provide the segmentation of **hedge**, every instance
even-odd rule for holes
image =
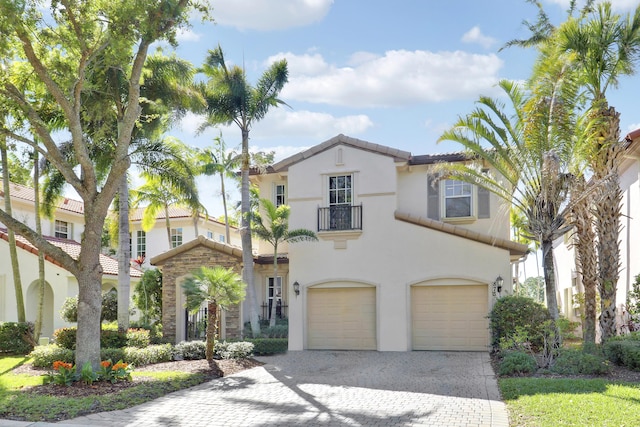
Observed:
[[[24,322],[20,323],[16,322],[0,322],[0,353],[21,354],[27,354],[31,352],[35,345],[35,341],[33,337],[34,325],[29,322]]]
[[[282,353],[286,353],[288,349],[288,338],[247,338],[243,341],[249,342],[254,344],[253,355],[266,355]]]
[[[100,342],[102,348],[116,348],[133,347],[144,348],[149,346],[150,342],[150,335],[148,330],[140,329],[129,329],[126,333],[122,333],[116,330],[109,328],[102,328]],[[63,328],[59,329],[54,332],[54,338],[57,345],[74,351],[76,344],[77,327],[71,327],[69,328]]]

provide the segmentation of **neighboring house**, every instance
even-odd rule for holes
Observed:
[[[411,156],[408,152],[344,136],[338,136],[275,164],[264,174],[252,174],[252,182],[259,186],[261,196],[291,206],[290,229],[305,228],[316,232],[320,242],[304,242],[283,246],[281,256],[289,261],[279,266],[279,277],[275,281],[267,257],[273,249],[262,242],[258,250],[255,285],[259,301],[268,304],[275,293],[276,303],[288,306],[290,350],[317,349],[360,349],[386,351],[429,350],[489,350],[488,313],[499,295],[495,281],[500,276],[503,280],[502,294],[512,291],[511,263],[525,255],[527,247],[510,240],[508,208],[497,196],[460,181],[442,180],[434,184],[432,166],[440,162],[462,162],[468,160],[461,154]]]
[[[166,222],[166,216],[164,211],[159,212],[152,230],[144,231],[142,227],[144,208],[132,209],[130,214],[131,254],[131,259],[145,259],[143,266],[148,267],[150,259],[169,250],[195,239],[200,235],[210,240],[222,243],[228,243],[234,246],[241,247],[240,233],[236,227],[230,227],[230,234],[231,242],[226,242],[225,224],[212,218],[201,214],[198,218],[197,236],[194,218],[190,210],[182,207],[169,207],[169,218],[171,242],[171,246],[169,245]]]
[[[79,201],[67,198],[61,198],[57,205],[51,220],[42,218],[43,235],[53,244],[62,248],[73,257],[77,257],[80,250],[79,240],[84,229],[83,204]],[[45,274],[46,279],[43,318],[42,337],[52,337],[54,329],[71,325],[62,320],[58,314],[66,298],[78,295],[78,283],[74,276],[49,257],[46,257]],[[16,236],[16,242],[27,321],[34,322],[37,314],[38,294],[38,249],[20,236]],[[17,321],[16,297],[9,251],[8,237],[6,228],[0,228],[0,321]],[[10,191],[13,216],[35,229],[34,192],[32,188],[12,183]],[[104,272],[102,286],[103,292],[117,287],[117,277],[118,269],[116,260],[102,254],[100,260]],[[131,268],[132,283],[137,282],[142,274],[141,269]],[[4,207],[4,194],[0,192],[0,202]]]
[[[626,146],[624,156],[619,169],[620,183],[623,193],[620,238],[620,272],[617,288],[616,302],[619,328],[624,322],[622,316],[625,311],[626,300],[637,275],[640,274],[640,238],[640,231],[640,128],[625,136]],[[571,231],[554,242],[554,252],[557,280],[557,294],[559,307],[563,315],[572,320],[580,321],[580,312],[579,305],[574,303],[574,297],[585,292],[580,275],[576,270],[575,253],[571,245]]]

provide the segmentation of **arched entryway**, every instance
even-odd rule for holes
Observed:
[[[47,337],[51,338],[53,336],[54,328],[53,292],[53,291],[49,283],[45,282],[44,287],[43,313],[42,322],[41,337]],[[39,300],[39,281],[37,280],[30,284],[27,291],[26,306],[26,314],[27,320],[35,323],[37,317]]]

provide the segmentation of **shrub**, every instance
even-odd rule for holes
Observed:
[[[142,348],[146,347],[150,345],[150,331],[145,329],[129,329],[126,334],[126,346],[131,347],[135,347]]]
[[[245,341],[239,342],[230,342],[224,341],[222,342],[218,341],[215,345],[214,350],[214,354],[219,357],[223,359],[245,359],[250,357],[253,355],[254,345],[250,342]]]
[[[288,338],[288,324],[279,324],[281,325],[276,324],[275,326],[265,328],[262,332],[262,336],[265,338]]]
[[[206,358],[206,341],[183,341],[174,346],[174,358],[177,360],[197,360]]]
[[[116,331],[118,330],[106,329],[101,329],[100,342],[101,348],[122,348],[127,346],[127,333]]]
[[[630,369],[635,370],[640,370],[640,341],[627,340],[629,341],[621,341],[621,361],[623,365]]]
[[[150,344],[161,344],[166,342],[163,342],[162,324],[158,322],[151,324],[147,323],[143,321],[134,321],[130,323],[130,327],[134,329],[143,329],[149,331]]]
[[[28,356],[33,359],[32,363],[34,367],[47,368],[52,368],[54,361],[62,361],[68,363],[74,363],[74,353],[72,350],[58,346],[59,345],[51,344],[53,345],[40,346],[36,346],[33,351]]]
[[[571,321],[565,317],[561,317],[556,321],[556,325],[561,336],[563,340],[573,340],[579,338],[575,333],[577,328],[580,326],[580,322]]]
[[[116,361],[120,360],[124,360],[125,356],[125,353],[123,348],[102,348],[100,354],[101,352],[101,359],[102,361],[107,360]]]
[[[66,349],[73,350],[75,349],[76,341],[77,327],[70,327],[68,328],[61,328],[56,330],[53,335],[56,344],[61,347]]]
[[[632,369],[640,369],[640,360],[636,365],[633,361],[636,356],[632,355],[636,352],[635,348],[640,349],[640,332],[634,332],[627,335],[611,337],[603,346],[603,351],[606,357],[613,363],[619,365],[624,365]]]
[[[512,351],[505,354],[499,365],[499,375],[510,375],[532,373],[537,370],[537,363],[534,357],[531,355],[521,351]]]
[[[101,321],[117,321],[117,292],[114,287],[111,290],[102,294],[102,298]],[[74,323],[77,322],[78,312],[77,314],[78,306],[78,296],[74,297],[68,297],[64,302],[59,313],[63,320]]]
[[[611,370],[609,363],[602,356],[592,354],[576,349],[563,349],[556,358],[554,363],[551,368],[551,372],[567,375],[602,375],[607,373]]]
[[[160,345],[152,345],[145,348],[127,347],[124,348],[124,356],[123,360],[128,363],[132,364],[136,366],[140,366],[163,362],[173,361],[173,349],[171,344],[162,344]]]
[[[544,336],[544,323],[551,318],[547,309],[542,305],[527,297],[513,296],[506,296],[496,301],[495,305],[489,315],[491,334],[491,343],[495,350],[499,347],[501,342],[511,340],[516,335],[523,337],[531,344],[532,350],[535,351],[543,346]]]
[[[149,269],[144,272],[140,281],[135,286],[133,294],[133,300],[135,307],[141,310],[144,320],[148,323],[154,319],[158,320],[162,318],[162,274],[160,270],[156,269]]]
[[[28,322],[0,322],[0,353],[27,354],[33,350],[35,345],[35,341],[33,337],[34,327],[32,323]]]
[[[254,344],[254,348],[253,353],[256,355],[268,355],[273,354],[286,353],[288,349],[288,338],[255,338],[253,339],[246,339],[246,341]]]

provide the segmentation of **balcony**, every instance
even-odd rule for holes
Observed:
[[[347,205],[336,205],[328,207],[318,207],[318,232],[329,231],[339,231],[362,230],[362,205],[353,206]]]

